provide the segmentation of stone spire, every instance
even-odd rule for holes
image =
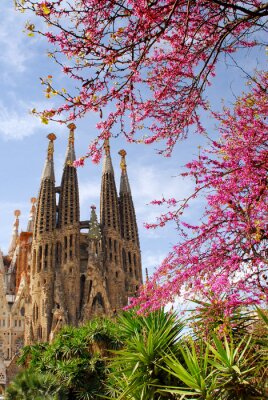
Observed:
[[[13,226],[13,231],[11,240],[9,248],[8,253],[10,257],[13,257],[17,244],[17,242],[19,235],[18,229],[19,227],[19,217],[21,214],[20,210],[15,210],[14,212],[15,218],[15,220]]]
[[[103,250],[107,282],[107,287],[108,295],[112,309],[120,309],[127,301],[125,287],[125,279],[122,262],[120,264],[121,256],[121,237],[120,224],[119,205],[113,168],[110,153],[109,141],[107,139],[104,144],[105,155],[104,160],[101,187],[100,212],[100,220],[102,229],[103,241]]]
[[[126,159],[125,159],[127,152],[124,150],[123,149],[119,151],[119,155],[121,155],[121,159],[120,166],[122,173],[121,172],[120,189],[120,193],[127,193],[131,195],[131,192],[128,178],[127,171]]]
[[[68,145],[66,155],[65,163],[68,165],[72,165],[76,158],[75,156],[74,141],[74,132],[76,128],[76,124],[72,123],[68,125],[69,130],[70,130],[69,134]]]
[[[145,268],[146,280],[146,282],[149,282],[149,279],[148,268]]]
[[[106,139],[104,142],[104,148],[105,154],[103,166],[103,174],[108,173],[114,174],[113,165],[112,167],[112,162],[110,154],[110,146],[109,139]]]
[[[91,214],[90,219],[89,230],[88,235],[89,239],[98,240],[102,239],[101,238],[101,231],[100,226],[97,219],[96,208],[93,204],[91,207]]]
[[[67,317],[67,323],[76,325],[77,321],[79,304],[80,266],[80,222],[79,199],[79,195],[77,171],[73,164],[75,159],[74,140],[74,133],[76,126],[72,123],[68,125],[69,131],[69,136],[65,162],[62,177],[60,189],[58,212],[58,224],[56,246],[56,268],[63,277],[58,279],[62,281],[62,291],[60,307],[65,310]],[[57,310],[52,317],[57,319]],[[59,302],[55,300],[56,304]]]
[[[130,240],[135,243],[139,246],[139,241],[137,225],[136,220],[135,210],[132,198],[127,172],[126,158],[126,154],[127,154],[125,150],[120,150],[118,155],[121,155],[121,161],[120,165],[121,169],[120,194],[119,201],[120,205],[120,209],[121,229],[123,239]]]
[[[126,160],[126,150],[120,150],[118,155],[121,155],[121,161],[120,165],[121,169],[121,178],[120,187],[119,204],[121,228],[121,233],[123,245],[122,252],[123,265],[125,273],[125,284],[128,296],[129,297],[135,296],[139,286],[142,281],[141,256],[140,251],[139,239],[135,211],[128,178]]]
[[[49,140],[47,155],[41,181],[40,189],[37,204],[37,209],[35,223],[34,233],[34,237],[45,232],[51,232],[55,228],[56,222],[56,198],[55,187],[54,164],[53,158],[54,148],[54,141],[56,138],[56,134],[51,133],[47,137]]]
[[[53,298],[55,274],[55,248],[56,210],[56,195],[54,171],[54,161],[53,161],[55,134],[51,133],[47,137],[49,141],[48,146],[47,155],[41,181],[36,210],[36,215],[34,225],[34,231],[31,251],[32,255],[31,269],[30,278],[32,287],[31,292],[31,302],[29,310],[32,326],[32,331],[31,335],[34,341],[48,341],[49,334],[51,329],[52,320]]]
[[[100,213],[100,218],[102,227],[110,228],[114,229],[119,232],[120,230],[119,213],[117,192],[116,187],[113,168],[110,153],[110,148],[109,141],[110,140],[106,139],[104,145],[105,154],[104,158],[101,188]]]
[[[37,199],[34,197],[32,197],[31,200],[31,204],[32,204],[29,217],[27,228],[27,232],[33,232],[34,227],[34,223],[36,211],[36,206],[35,206]]]
[[[54,171],[54,163],[53,159],[54,149],[54,140],[56,139],[56,135],[52,133],[47,136],[47,137],[49,140],[49,141],[46,160],[42,175],[42,180],[46,179],[47,178],[53,180],[55,180]]]
[[[59,202],[59,211],[58,226],[59,228],[71,225],[79,222],[80,213],[79,208],[79,195],[78,184],[77,171],[73,164],[75,159],[74,140],[74,131],[76,127],[74,123],[67,125],[70,130],[67,150],[65,162],[63,172],[61,184],[61,188]]]

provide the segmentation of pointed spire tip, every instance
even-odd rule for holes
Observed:
[[[28,221],[27,230],[27,232],[33,232],[33,226],[35,217],[36,209],[36,205],[37,199],[34,197],[33,196],[30,200],[31,204],[32,204]]]
[[[14,214],[16,218],[15,221],[13,225],[13,231],[9,248],[8,253],[10,257],[13,257],[17,244],[18,237],[19,219],[20,214],[21,216],[21,212],[20,210],[16,210],[15,209]]]
[[[44,168],[42,175],[42,180],[47,178],[54,179],[54,169],[53,164],[54,144],[55,139],[56,141],[56,136],[54,133],[50,133],[47,137],[49,140],[47,151],[47,155]]]
[[[110,153],[110,147],[109,138],[104,140],[103,146],[105,153],[104,161],[103,166],[103,174],[108,173],[114,174],[113,169]]]
[[[127,153],[124,149],[121,149],[118,153],[121,157],[120,167],[121,167],[122,172],[126,172],[127,165],[126,162],[126,158],[125,160]]]
[[[69,166],[73,166],[73,164],[76,158],[75,156],[74,143],[74,132],[76,128],[76,126],[74,123],[70,123],[67,127],[68,127],[70,131],[69,134],[67,150],[65,164]]]

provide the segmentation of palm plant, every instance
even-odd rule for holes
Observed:
[[[225,337],[223,341],[214,334],[210,343],[202,340],[196,341],[190,339],[179,346],[183,357],[183,363],[174,355],[166,355],[164,358],[165,365],[164,369],[184,384],[178,387],[166,387],[158,388],[160,392],[176,394],[178,399],[219,400],[250,400],[265,399],[262,382],[258,373],[259,369],[260,355],[254,349],[254,342],[251,337],[243,337],[241,341],[237,344],[230,338]]]
[[[177,394],[176,398],[203,399],[209,400],[214,399],[212,395],[216,388],[216,383],[215,378],[211,372],[211,367],[209,363],[209,354],[210,354],[208,346],[201,340],[195,341],[191,338],[186,338],[179,346],[179,350],[182,357],[181,360],[173,354],[167,355],[164,356],[164,366],[161,367],[167,372],[171,374],[179,383],[179,385],[173,386],[164,385],[161,389],[159,386],[159,392]]]
[[[136,400],[149,400],[172,399],[176,397],[171,393],[159,393],[156,386],[166,383],[174,384],[174,380],[171,374],[167,373],[161,368],[164,354],[177,353],[177,344],[180,340],[184,325],[177,317],[175,313],[166,313],[162,310],[158,310],[146,316],[139,316],[133,311],[122,314],[119,318],[118,323],[120,327],[122,338],[124,342],[124,347],[120,350],[113,352],[115,356],[110,365],[109,386],[107,398],[113,399]]]
[[[219,396],[224,400],[242,400],[261,399],[263,395],[256,380],[258,370],[258,366],[260,359],[260,355],[255,351],[254,344],[251,337],[243,337],[241,341],[236,345],[232,339],[229,342],[225,336],[224,343],[215,336],[214,335],[213,346],[208,344],[214,357],[215,358],[210,360],[213,370],[213,374],[216,375],[216,379],[218,388],[217,391]]]
[[[208,298],[207,301],[198,299],[192,300],[195,308],[188,310],[190,316],[188,320],[196,338],[201,338],[209,340],[212,334],[220,335],[223,337],[230,334],[234,340],[239,342],[241,338],[241,335],[247,335],[249,330],[256,322],[256,317],[252,311],[241,306],[237,306],[230,313],[226,313],[226,309],[225,302],[227,298],[226,294],[224,292],[216,302]]]

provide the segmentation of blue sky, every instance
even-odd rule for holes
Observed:
[[[30,197],[37,196],[47,145],[46,135],[52,131],[58,136],[55,145],[55,164],[57,185],[60,181],[67,142],[68,128],[55,124],[44,125],[28,112],[33,108],[41,109],[51,104],[51,100],[46,100],[38,78],[52,74],[64,87],[66,83],[60,71],[47,56],[48,44],[39,37],[29,38],[23,31],[25,22],[32,19],[31,15],[21,14],[15,11],[11,0],[1,0],[0,5],[1,22],[0,29],[0,180],[0,248],[6,253],[10,239],[15,209],[21,209],[20,229],[25,230],[30,208]],[[118,189],[120,175],[119,166],[120,158],[117,153],[122,147],[127,150],[128,172],[138,220],[143,262],[143,268],[148,267],[150,274],[176,242],[176,231],[171,227],[155,231],[148,231],[142,226],[145,221],[153,221],[160,209],[147,205],[151,200],[165,196],[181,199],[191,192],[192,183],[179,177],[180,168],[196,154],[198,144],[205,144],[204,138],[196,137],[177,145],[172,158],[167,159],[156,154],[155,146],[129,145],[122,139],[113,140],[110,144]],[[99,199],[101,176],[101,165],[97,166],[88,161],[84,167],[78,170],[81,205],[81,219],[89,219],[90,205],[95,204],[99,212]],[[218,78],[209,93],[209,100],[216,108],[220,107],[222,98],[227,99],[227,104],[233,100],[234,96],[240,93],[242,85],[241,72],[231,67],[227,69],[223,61],[218,67]],[[76,138],[76,156],[84,154],[90,141],[96,133],[96,116],[90,115],[77,123]],[[262,57],[262,53],[246,51],[239,56],[242,66],[251,72],[256,65],[256,57]],[[202,201],[196,203],[188,212],[188,218],[193,221],[199,218],[202,207]],[[213,121],[207,120],[205,122],[211,134],[215,135]]]

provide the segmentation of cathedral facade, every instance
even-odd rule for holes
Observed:
[[[22,346],[36,342],[46,342],[53,339],[54,335],[65,325],[78,325],[97,315],[112,315],[127,304],[129,298],[134,296],[142,280],[141,258],[138,232],[134,207],[128,177],[124,150],[120,150],[121,162],[121,176],[119,196],[117,192],[109,144],[106,140],[102,177],[100,199],[100,221],[98,221],[95,206],[91,206],[90,220],[80,221],[79,192],[77,172],[72,163],[75,159],[74,138],[75,124],[70,124],[67,150],[60,187],[56,185],[55,180],[53,159],[55,134],[48,135],[49,142],[38,197],[31,199],[32,204],[27,229],[19,233],[19,219],[20,211],[16,210],[12,237],[7,256],[0,253],[0,385],[7,381],[8,367]]]

